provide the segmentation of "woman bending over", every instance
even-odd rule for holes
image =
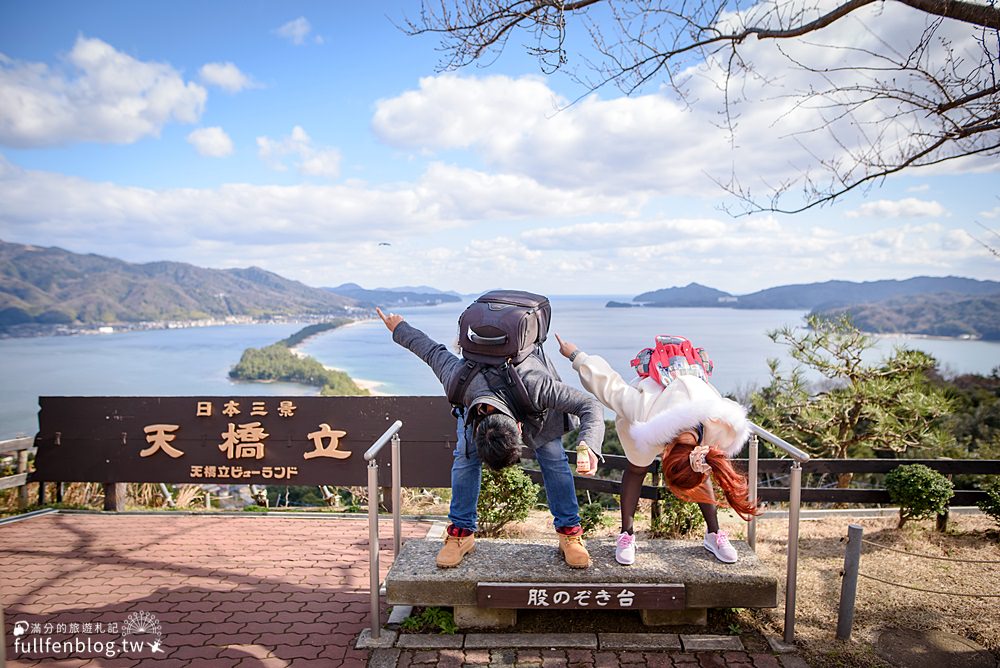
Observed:
[[[703,546],[722,562],[733,563],[739,558],[725,531],[719,529],[712,479],[725,495],[725,503],[746,521],[760,510],[748,498],[747,478],[733,468],[730,458],[739,452],[750,434],[745,409],[737,403],[723,397],[704,377],[712,364],[684,338],[657,336],[657,348],[643,350],[632,363],[639,375],[629,384],[600,356],[587,354],[557,336],[561,354],[570,360],[584,387],[616,414],[617,431],[628,461],[621,483],[621,533],[617,539],[616,560],[625,565],[634,563],[636,554],[633,521],[645,475],[657,456],[661,456],[664,481],[673,494],[683,500],[697,503],[707,525]]]

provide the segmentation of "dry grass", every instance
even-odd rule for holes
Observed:
[[[896,552],[863,542],[860,572],[890,582],[934,591],[997,594],[997,563],[963,563],[911,556],[926,555],[955,559],[1000,561],[1000,535],[994,522],[984,515],[952,515],[947,533],[935,532],[933,520],[909,523],[903,530],[896,529],[896,518],[803,520],[801,524],[796,604],[796,636],[803,648],[816,659],[816,665],[879,665],[870,652],[879,630],[896,627],[920,630],[935,629],[962,635],[1000,656],[1000,630],[995,613],[1000,599],[950,596],[923,592],[885,584],[863,577],[859,579],[852,637],[850,643],[835,640],[843,563],[848,522],[864,527],[864,539],[911,554]],[[760,520],[757,551],[762,560],[778,573],[783,601],[785,558],[787,546],[787,519]],[[760,616],[767,632],[780,633],[783,617],[783,607]]]
[[[1000,658],[1000,624],[996,621],[999,599],[946,596],[886,585],[863,577],[859,580],[852,637],[847,643],[835,639],[847,529],[850,522],[864,527],[864,539],[905,552],[956,559],[1000,561],[1000,531],[989,517],[978,515],[952,515],[946,534],[934,530],[934,521],[911,522],[902,530],[896,529],[896,518],[849,519],[843,517],[801,520],[796,605],[796,641],[811,666],[887,666],[872,649],[879,631],[886,628],[935,629],[958,634],[985,647]],[[889,581],[925,589],[953,592],[1000,594],[997,575],[999,564],[962,563],[909,556],[863,543],[860,572]],[[757,555],[779,580],[779,607],[772,610],[741,610],[732,618],[746,631],[781,637],[783,632],[788,519],[764,515],[758,522]],[[527,520],[511,527],[510,535],[518,537],[551,537],[551,516],[540,510]],[[747,526],[736,517],[724,517],[721,524],[736,538],[745,539]],[[604,541],[618,534],[617,514],[608,511],[615,521],[591,539]],[[637,515],[639,538],[643,539],[649,518]]]

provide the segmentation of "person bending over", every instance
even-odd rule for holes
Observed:
[[[580,441],[586,443],[591,463],[590,471],[595,472],[604,436],[603,408],[594,398],[559,381],[550,363],[533,353],[515,367],[531,397],[534,406],[547,409],[546,418],[536,435],[525,432],[511,410],[480,373],[469,381],[463,400],[464,413],[458,420],[456,445],[451,473],[452,495],[446,541],[436,557],[437,567],[455,567],[474,549],[482,463],[497,471],[518,463],[522,445],[532,447],[541,470],[547,499],[559,540],[559,549],[570,568],[587,568],[591,560],[583,540],[577,498],[567,456],[562,446],[562,438],[569,424],[569,414],[580,419]],[[446,389],[464,366],[463,360],[397,315],[376,310],[396,342],[411,351],[429,365]]]
[[[664,481],[673,494],[680,499],[697,503],[703,515],[707,529],[703,544],[720,562],[735,563],[739,557],[726,532],[719,527],[712,479],[717,483],[730,507],[745,520],[759,512],[755,504],[748,500],[747,478],[735,470],[729,459],[741,449],[750,434],[745,408],[721,395],[691,363],[677,362],[669,369],[655,366],[650,374],[648,348],[633,362],[640,375],[629,384],[600,356],[586,354],[571,342],[564,341],[557,335],[561,354],[570,360],[583,386],[616,414],[616,428],[628,461],[621,483],[621,531],[616,544],[616,560],[625,566],[634,563],[636,554],[633,520],[645,474],[657,456],[661,456]],[[663,339],[686,341],[678,337],[657,337]]]

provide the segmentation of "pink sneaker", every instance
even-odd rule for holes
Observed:
[[[635,540],[635,536],[626,532],[622,532],[619,536],[616,542],[616,550],[615,557],[617,562],[623,565],[632,565],[635,561],[636,553]]]
[[[735,563],[738,559],[738,555],[735,549],[730,542],[726,531],[720,529],[717,533],[706,533],[703,545],[708,550],[720,561],[724,563]]]

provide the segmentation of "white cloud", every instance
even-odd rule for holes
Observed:
[[[714,131],[696,145],[688,139],[699,134],[697,117],[684,112],[679,105],[658,94],[629,99],[603,100],[594,95],[573,106],[553,93],[543,80],[533,77],[512,78],[503,76],[472,78],[445,75],[420,79],[420,88],[377,103],[372,128],[386,142],[404,148],[431,152],[450,149],[471,149],[482,155],[489,165],[506,172],[523,174],[550,186],[579,188],[583,185],[607,193],[629,191],[689,192],[710,183],[697,166],[714,150],[725,151],[724,140],[716,141]]]
[[[941,217],[947,215],[946,209],[936,201],[927,201],[914,198],[906,198],[901,200],[881,200],[866,203],[854,210],[846,212],[846,216],[850,218],[870,217],[889,218]]]
[[[276,34],[283,38],[288,39],[293,45],[303,45],[312,28],[310,22],[304,17],[300,16],[276,29]],[[317,36],[317,43],[322,43],[322,39]]]
[[[812,42],[748,40],[740,48],[741,56],[754,63],[762,76],[731,81],[730,100],[745,92],[747,101],[733,101],[735,136],[720,127],[726,77],[720,63],[711,62],[678,74],[690,92],[688,107],[665,90],[610,100],[602,90],[575,103],[555,93],[543,78],[527,77],[445,75],[421,78],[417,88],[377,102],[372,124],[377,136],[394,146],[420,153],[461,150],[470,151],[492,168],[515,174],[524,174],[546,185],[575,188],[585,183],[603,192],[653,193],[726,197],[716,181],[726,182],[734,174],[753,195],[765,199],[784,182],[808,174],[818,186],[828,177],[817,169],[819,162],[847,165],[867,147],[872,136],[878,135],[886,144],[884,157],[913,141],[924,119],[892,121],[896,108],[866,106],[840,118],[817,100],[801,105],[798,94],[846,81],[845,90],[858,91],[858,69],[842,65],[846,57],[859,67],[876,64],[871,53],[884,50],[883,40],[906,54],[914,36],[923,35],[924,17],[910,9],[879,5],[823,30],[823,44],[851,44],[851,50],[826,47]],[[950,38],[957,53],[981,48],[964,27],[942,26],[940,36]],[[968,161],[940,165],[937,170],[998,169],[995,159],[988,166]],[[791,57],[816,69],[812,74],[791,65]],[[888,27],[877,32],[864,29],[862,21]]]
[[[362,183],[278,186],[268,185],[228,184],[215,188],[181,188],[158,190],[98,182],[53,173],[26,170],[0,158],[0,239],[14,239],[27,229],[35,239],[66,240],[89,238],[114,239],[137,247],[181,249],[191,241],[274,246],[309,242],[356,243],[374,240],[422,238],[432,232],[546,216],[552,212],[567,215],[624,210],[627,200],[544,188],[521,177],[511,178],[434,166],[416,182],[375,187]],[[475,193],[475,197],[458,197],[461,192]]]
[[[378,186],[358,182],[280,186],[229,184],[213,188],[178,188],[153,190],[24,169],[0,159],[0,238],[8,241],[53,244],[79,252],[95,252],[132,261],[179,260],[210,267],[259,266],[313,285],[330,285],[350,280],[369,285],[423,283],[467,291],[507,286],[552,293],[636,294],[647,289],[697,282],[739,294],[774,285],[832,279],[869,280],[931,274],[987,276],[995,270],[995,259],[955,230],[940,224],[904,225],[850,233],[843,227],[806,226],[795,219],[644,219],[637,213],[622,219],[631,197],[604,197],[590,190],[567,191],[552,189],[519,175],[496,175],[433,164],[417,182]],[[568,224],[531,229],[532,220],[552,220],[557,215]],[[607,223],[572,222],[576,216],[600,215]],[[391,239],[391,248],[377,245]]]
[[[277,140],[262,136],[257,138],[258,156],[277,171],[284,171],[288,170],[287,160],[291,160],[300,173],[310,176],[316,176],[334,179],[339,176],[341,156],[337,148],[314,147],[312,140],[302,127],[295,125],[290,136]]]
[[[992,219],[1000,217],[1000,205],[990,210],[983,211],[979,214],[984,217]]]
[[[606,223],[587,223],[557,227],[538,228],[526,232],[521,236],[527,246],[533,248],[570,250],[657,246],[667,240],[680,245],[690,244],[693,240],[716,239],[724,236],[738,224],[732,222],[728,225],[720,221],[705,219],[675,219],[677,220],[633,221]]]
[[[166,64],[140,61],[98,39],[79,36],[65,60],[66,68],[52,68],[43,63],[19,61],[0,56],[0,143],[19,148],[60,145],[83,141],[118,143],[131,143],[150,135],[157,136],[164,125],[171,122],[194,123],[200,118],[207,95],[205,89],[192,82],[186,82],[174,68]]]
[[[643,199],[634,197],[606,196],[586,188],[574,189],[555,188],[541,184],[529,177],[515,174],[494,174],[437,163],[431,163],[421,179],[421,187],[435,193],[436,203],[444,210],[461,211],[463,218],[474,220],[503,220],[536,219],[542,214],[546,219],[570,217],[613,212],[619,215],[637,215]]]
[[[906,190],[911,193],[926,192],[930,190],[930,184],[921,184],[914,186],[908,187]]]
[[[822,230],[807,231],[793,227],[783,228],[779,233],[755,234],[738,229],[719,237],[636,246],[622,245],[607,250],[608,263],[615,266],[616,275],[623,279],[632,276],[636,285],[651,286],[650,277],[669,277],[652,286],[681,285],[694,281],[737,294],[746,294],[762,287],[837,279],[857,281],[912,277],[916,275],[965,275],[988,272],[988,265],[972,244],[964,243],[953,230],[935,224],[920,226],[908,225],[868,232],[830,236]]]
[[[223,157],[233,154],[233,144],[231,139],[221,127],[214,126],[196,129],[187,136],[187,141],[192,144],[200,155],[211,157]]]
[[[246,75],[233,62],[209,63],[202,66],[199,72],[201,78],[204,83],[216,86],[230,93],[235,93],[256,85],[251,78]]]

